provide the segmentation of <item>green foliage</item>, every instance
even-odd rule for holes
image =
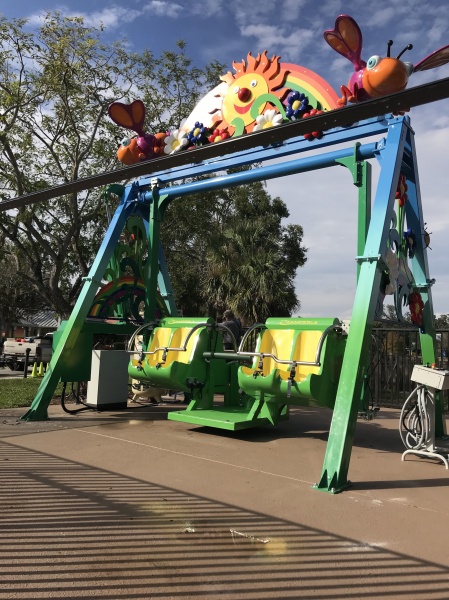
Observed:
[[[3,377],[0,381],[0,409],[26,407],[30,406],[37,392],[39,386],[42,380],[39,378],[17,378],[5,379]],[[60,397],[62,392],[62,384],[59,384],[55,392],[54,397]]]
[[[445,329],[449,328],[449,314],[442,314],[438,316],[435,315],[435,328],[438,329]]]
[[[115,148],[109,132],[111,128],[105,118],[110,93],[121,90],[123,66],[126,74],[133,64],[122,65],[117,54],[99,43],[97,31],[83,26],[81,19],[64,19],[58,13],[48,16],[35,38],[22,31],[23,22],[0,20],[0,29],[7,42],[0,51],[0,78],[4,84],[0,89],[0,149],[2,156],[0,163],[0,189],[4,198],[30,193],[59,183],[71,181],[113,167]],[[20,209],[16,214],[0,214],[0,231],[15,247],[19,278],[30,287],[45,304],[64,316],[69,314],[92,256],[95,241],[104,233],[104,218],[100,217],[103,209],[98,190],[67,196],[51,203],[44,203]],[[100,153],[95,143],[100,136],[110,140]],[[8,98],[12,91],[16,90],[12,109]]]
[[[116,158],[116,138],[122,138],[124,132],[107,117],[107,108],[112,100],[130,101],[135,98],[136,88],[147,104],[149,129],[159,131],[174,126],[178,127],[181,119],[187,117],[197,97],[203,94],[208,83],[222,68],[216,63],[209,64],[203,73],[186,57],[184,43],[179,43],[179,52],[164,52],[156,58],[147,50],[142,55],[128,52],[125,42],[108,45],[101,42],[101,29],[85,26],[82,17],[66,18],[57,13],[48,13],[41,28],[34,35],[24,32],[25,21],[0,19],[1,46],[0,53],[0,198],[7,199],[121,167]],[[100,189],[92,189],[87,192],[71,194],[58,199],[19,209],[16,213],[0,213],[0,234],[14,245],[17,258],[17,273],[21,283],[32,289],[45,305],[51,307],[62,317],[68,317],[103,236],[107,223]]]
[[[400,327],[402,322],[398,321],[395,306],[391,304],[383,305],[383,319],[387,319],[393,327],[394,322],[396,322],[396,326]],[[411,323],[410,313],[407,310],[403,315],[404,322]]]
[[[25,309],[32,307],[35,309],[44,308],[41,302],[35,296],[32,289],[24,283],[23,279],[18,274],[20,270],[18,263],[18,257],[14,247],[8,240],[4,240],[0,234],[0,320],[2,324],[2,331],[9,335],[10,327],[17,319],[20,308]]]
[[[102,42],[102,28],[87,27],[81,17],[66,18],[56,13],[48,13],[40,29],[34,34],[26,33],[24,21],[0,19],[1,46],[0,53],[0,198],[11,198],[121,167],[116,158],[116,138],[122,138],[125,132],[107,117],[107,108],[112,100],[127,102],[136,99],[136,90],[146,106],[146,131],[157,132],[178,128],[204,93],[216,85],[225,67],[214,61],[202,68],[195,66],[187,55],[184,42],[179,42],[176,51],[145,51],[141,54],[129,52],[125,41],[109,45]],[[300,306],[293,285],[296,269],[306,261],[306,250],[302,245],[302,228],[297,225],[282,225],[289,213],[283,201],[269,196],[261,182],[173,202],[167,211],[162,234],[169,269],[178,304],[186,315],[203,314],[220,315],[228,305],[248,321],[262,320],[270,315],[287,315]],[[30,290],[39,301],[65,319],[69,315],[103,237],[107,222],[100,189],[94,189],[0,214],[0,237],[12,245],[17,288]]]
[[[294,288],[294,279],[297,268],[305,263],[307,249],[302,246],[303,231],[299,225],[282,226],[282,220],[289,215],[286,205],[280,198],[271,198],[262,183],[257,183],[200,195],[171,203],[162,227],[162,239],[178,306],[185,315],[200,315],[221,316],[226,308],[230,307],[247,323],[262,321],[269,316],[287,316],[300,307]]]
[[[146,106],[147,121],[153,133],[163,132],[178,128],[183,120],[189,115],[198,101],[204,94],[205,90],[215,87],[224,70],[224,66],[215,60],[201,69],[192,65],[192,60],[185,55],[186,47],[184,41],[178,41],[178,52],[168,51],[163,51],[160,57],[156,58],[152,52],[148,50],[144,51],[141,58],[142,69],[139,73],[139,78],[136,83],[142,92],[141,98]]]

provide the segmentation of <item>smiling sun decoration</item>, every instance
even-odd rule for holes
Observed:
[[[265,107],[269,104],[279,111],[282,111],[282,101],[290,90],[283,87],[289,71],[279,63],[280,56],[267,57],[267,50],[255,57],[248,53],[246,63],[243,59],[241,63],[233,62],[233,66],[236,71],[235,75],[230,72],[219,78],[229,86],[224,90],[221,111],[221,116],[215,115],[215,127],[219,125],[221,129],[232,127],[236,129],[231,135],[239,135],[252,132],[256,123],[256,118],[265,111]]]

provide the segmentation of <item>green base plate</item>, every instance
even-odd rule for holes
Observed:
[[[235,431],[263,425],[271,425],[270,421],[266,418],[258,418],[248,419],[249,413],[239,408],[233,409],[228,407],[224,408],[218,407],[214,409],[196,409],[192,411],[187,410],[181,411],[173,411],[168,414],[168,419],[183,422],[223,429]],[[280,420],[285,420],[289,417],[285,416]]]

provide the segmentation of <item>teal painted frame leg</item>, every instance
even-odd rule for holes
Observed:
[[[176,303],[173,290],[168,272],[165,256],[161,242],[159,242],[159,262],[158,285],[160,293],[167,307],[168,314],[172,316],[176,316],[178,315]]]
[[[371,164],[365,160],[361,161],[357,159],[357,151],[360,146],[360,142],[356,142],[354,149],[354,155],[349,157],[343,158],[336,161],[346,167],[350,172],[352,176],[354,185],[358,188],[358,223],[357,246],[357,255],[362,255],[364,250],[371,216],[371,193],[372,171]],[[360,264],[357,262],[357,282],[360,274]]]
[[[158,259],[159,269],[157,282],[157,286],[164,301],[167,309],[167,313],[172,316],[176,316],[178,313],[175,298],[168,271],[165,255],[161,241],[159,239],[159,250]],[[150,216],[150,207],[146,205],[145,208],[145,214],[141,215],[144,221],[147,240],[149,237],[149,223],[151,218]]]
[[[160,273],[160,228],[164,212],[163,205],[166,195],[160,197],[157,185],[152,187],[152,198],[150,206],[148,233],[148,258],[146,266],[146,297],[145,322],[149,323],[156,319],[156,301],[158,284],[161,280]],[[168,281],[168,272],[167,274],[167,283]]]
[[[367,161],[363,161],[357,160],[357,151],[360,143],[356,142],[354,150],[354,155],[337,161],[348,168],[352,176],[354,185],[358,188],[358,220],[357,243],[357,256],[363,255],[367,237],[371,216],[372,165]],[[368,415],[369,407],[369,402],[365,399],[369,385],[367,381],[367,367],[370,361],[370,353],[368,352],[366,356],[365,373],[361,394],[361,407]],[[357,272],[356,281],[358,282],[360,275],[361,262],[357,262]]]
[[[360,269],[349,333],[344,357],[325,457],[321,479],[314,487],[319,490],[337,493],[347,488],[349,483],[347,478],[367,357],[370,347],[370,339],[381,277],[380,261],[386,250],[386,244],[394,208],[395,194],[401,166],[408,127],[406,119],[393,121],[389,128],[388,138],[383,148],[379,149],[381,169],[363,256],[359,257]]]
[[[35,420],[44,420],[48,418],[47,410],[61,376],[61,368],[65,358],[71,351],[75,344],[96,294],[102,278],[127,220],[135,210],[135,203],[130,201],[134,195],[133,186],[128,186],[125,191],[108,228],[106,234],[84,284],[78,299],[65,328],[33,402],[26,414],[22,416],[22,420],[30,421]]]

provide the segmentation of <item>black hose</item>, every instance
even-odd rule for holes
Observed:
[[[61,396],[61,406],[64,412],[68,413],[73,415],[86,410],[96,410],[95,407],[90,406],[86,404],[85,404],[78,396],[77,401],[84,405],[82,407],[77,409],[73,410],[68,409],[65,403],[65,398],[67,382],[63,382],[63,388]],[[72,384],[72,394],[73,392],[73,382]]]

